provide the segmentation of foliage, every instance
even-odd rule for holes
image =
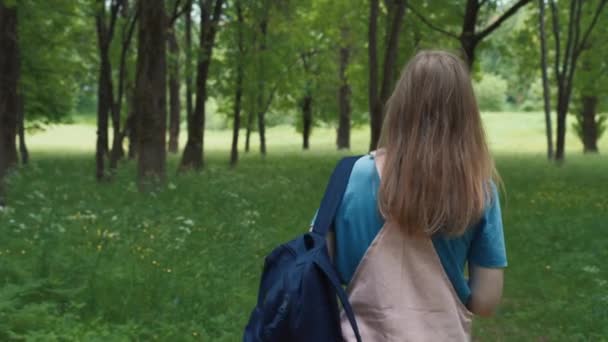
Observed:
[[[501,111],[505,104],[507,88],[507,81],[499,76],[491,74],[483,74],[480,81],[474,82],[474,87],[479,107],[483,111]]]
[[[18,2],[19,26],[19,38],[21,58],[21,90],[24,95],[25,114],[28,122],[55,122],[65,119],[80,102],[80,109],[85,109],[82,105],[88,101],[86,111],[90,110],[92,106],[91,100],[78,101],[82,98],[91,98],[95,90],[96,67],[95,62],[95,37],[93,19],[88,12],[89,8],[85,0],[57,0],[47,1],[23,0]]]

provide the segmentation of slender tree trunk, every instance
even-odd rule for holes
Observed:
[[[131,84],[127,85],[126,100],[128,104],[128,114],[125,127],[128,137],[129,141],[128,154],[128,158],[133,161],[137,155],[137,128],[138,122],[137,117],[137,113],[135,110],[135,99],[134,92],[135,90],[133,85]]]
[[[243,63],[242,59],[244,58],[243,24],[244,22],[241,4],[241,1],[236,1],[237,19],[237,26],[238,24],[237,33],[238,52],[237,61],[237,69],[235,93],[234,108],[233,131],[232,145],[231,148],[230,163],[231,167],[237,166],[238,158],[238,141],[240,128],[242,95],[243,89]]]
[[[476,35],[476,30],[478,17],[480,6],[477,0],[467,0],[461,33],[459,38],[464,58],[470,70],[472,70],[475,59],[475,50],[478,42],[478,38]]]
[[[380,102],[378,96],[378,73],[377,50],[377,21],[379,9],[379,0],[370,0],[370,14],[368,28],[368,47],[369,69],[369,76],[368,93],[371,135],[370,150],[375,150],[377,146],[380,134],[382,121],[382,112]]]
[[[113,37],[116,20],[121,3],[113,1],[110,5],[110,18],[108,23],[106,19],[106,4],[104,0],[97,0],[96,5],[98,8],[95,18],[100,64],[98,80],[97,130],[96,155],[96,179],[99,181],[106,179],[105,162],[109,151],[108,140],[108,124],[110,113],[114,122],[116,120],[117,109],[114,103],[112,76],[112,69],[110,61],[110,48]]]
[[[112,95],[110,64],[108,53],[108,45],[104,42],[100,42],[100,56],[101,62],[99,71],[98,84],[97,124],[96,162],[96,177],[98,181],[105,179],[105,161],[108,150],[108,119],[111,108],[111,99]]]
[[[557,135],[556,144],[555,159],[558,163],[563,162],[565,153],[565,143],[566,125],[566,121],[569,103],[566,98],[564,93],[566,89],[562,89],[561,85],[558,90],[558,94],[557,117]]]
[[[396,61],[398,50],[399,36],[401,29],[405,12],[406,0],[396,0],[394,6],[394,12],[392,19],[392,21],[388,35],[386,50],[384,56],[382,83],[380,91],[380,97],[381,107],[383,107],[388,99],[393,90],[395,77]],[[383,118],[383,109],[380,114]]]
[[[193,107],[192,73],[193,69],[192,60],[192,4],[191,0],[188,4],[188,7],[185,14],[185,52],[186,62],[185,60],[186,68],[185,66],[186,74],[186,111],[187,125],[192,121]]]
[[[25,136],[25,117],[24,98],[23,94],[19,94],[19,102],[18,125],[19,150],[22,165],[27,165],[29,162],[29,154],[26,143]]]
[[[138,49],[135,96],[135,109],[138,122],[138,182],[141,190],[145,190],[149,186],[165,181],[166,148],[166,119],[167,115],[166,98],[166,19],[164,0],[139,0],[140,21],[138,39]]]
[[[18,158],[17,157],[16,139],[19,117],[19,89],[20,68],[18,34],[17,9],[16,5],[12,7],[7,7],[0,1],[0,206],[4,206],[4,177],[10,168],[16,166]]]
[[[171,28],[168,36],[169,58],[169,66],[170,64],[169,73],[170,73],[169,80],[170,116],[169,123],[169,140],[168,151],[172,153],[177,153],[178,149],[179,134],[180,128],[180,92],[179,69],[179,48],[177,43],[177,39],[175,35],[174,28]]]
[[[308,150],[310,146],[309,144],[309,140],[311,132],[312,124],[312,107],[313,101],[312,94],[308,90],[306,96],[302,99],[301,103],[303,130],[302,129],[303,143],[303,149]]]
[[[350,149],[350,123],[351,109],[350,100],[351,90],[346,73],[348,66],[350,55],[350,46],[347,45],[340,48],[339,77],[341,85],[339,89],[338,101],[339,107],[339,115],[337,137],[337,149]],[[349,34],[347,29],[343,28],[341,30],[343,42]]]
[[[212,16],[207,12],[208,7],[203,4],[201,7],[201,18],[200,43],[201,51],[197,65],[197,71],[196,86],[197,92],[194,110],[189,122],[188,123],[188,139],[183,154],[180,166],[181,171],[193,169],[198,170],[202,169],[204,159],[203,155],[204,151],[203,145],[204,141],[205,115],[205,103],[207,96],[207,81],[209,68],[211,61],[216,31],[222,8],[222,0],[216,0],[215,3]]]
[[[539,0],[539,29],[541,52],[540,56],[541,58],[540,62],[542,78],[544,107],[545,115],[545,120],[547,143],[547,156],[550,161],[553,157],[553,144],[552,131],[551,116],[550,93],[547,71],[547,50],[546,46],[545,17],[545,7],[544,0]]]
[[[380,137],[383,119],[383,107],[389,96],[392,90],[394,77],[394,72],[398,48],[399,35],[405,11],[406,0],[398,0],[393,4],[394,12],[389,29],[384,57],[382,78],[382,82],[379,95],[378,92],[377,39],[377,30],[378,0],[371,0],[369,31],[369,52],[370,74],[370,93],[371,137],[370,150],[376,150]]]
[[[582,96],[582,112],[581,114],[583,119],[582,126],[584,153],[597,153],[598,149],[597,145],[598,135],[596,115],[598,100],[597,96]]]
[[[119,65],[118,86],[116,100],[113,106],[112,116],[113,130],[113,138],[112,149],[110,157],[110,167],[111,173],[115,171],[118,165],[118,161],[124,157],[125,153],[123,146],[124,138],[126,134],[123,130],[128,130],[127,125],[121,130],[121,121],[123,105],[123,99],[125,91],[125,85],[127,82],[127,60],[134,30],[138,16],[134,13],[132,18],[129,18],[129,1],[122,0],[122,8],[121,15],[125,21],[122,31],[121,52]]]
[[[247,154],[250,150],[250,139],[251,133],[253,126],[253,120],[254,116],[253,111],[250,111],[248,115],[246,131],[245,151]]]
[[[258,83],[259,81],[257,108],[258,128],[258,132],[260,140],[260,152],[264,157],[266,154],[265,119],[265,110],[264,106],[265,90],[265,61],[266,41],[268,21],[267,14],[260,23],[260,30],[261,36],[258,54]]]

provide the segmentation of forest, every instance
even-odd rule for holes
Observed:
[[[377,149],[386,103],[406,61],[420,50],[444,49],[460,56],[469,68],[493,154],[506,185],[505,231],[510,251],[504,305],[495,317],[475,324],[475,341],[532,340],[544,341],[599,340],[608,336],[608,269],[599,261],[607,257],[608,169],[606,128],[608,124],[608,0],[0,0],[0,233],[0,341],[171,340],[238,341],[255,297],[264,255],[276,245],[308,227],[330,171],[339,157]]]

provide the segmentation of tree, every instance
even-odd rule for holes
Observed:
[[[394,0],[393,9],[388,13],[393,13],[391,23],[387,32],[386,38],[387,42],[385,49],[381,87],[378,93],[378,68],[377,45],[377,25],[379,9],[379,0],[370,0],[370,6],[369,27],[368,31],[369,71],[369,106],[371,133],[370,150],[375,150],[379,141],[381,128],[383,119],[383,107],[389,96],[393,86],[395,65],[398,49],[399,35],[405,12],[406,0]]]
[[[351,96],[351,86],[350,86],[346,71],[348,67],[352,47],[349,42],[350,31],[346,26],[342,26],[340,29],[342,40],[344,42],[348,42],[342,44],[339,49],[339,75],[340,85],[338,93],[339,114],[336,145],[338,149],[350,149],[350,132],[351,110],[350,98]]]
[[[192,115],[193,109],[192,73],[192,37],[191,39],[192,31],[192,1],[189,1],[186,8],[185,17],[185,44],[186,56],[185,60],[186,80],[186,108],[187,120],[189,121]]]
[[[265,116],[268,106],[265,105],[266,77],[266,64],[267,36],[270,11],[270,5],[267,1],[263,1],[262,8],[262,13],[258,25],[259,32],[257,50],[257,58],[256,62],[257,70],[257,82],[258,84],[256,104],[258,125],[258,131],[260,142],[260,153],[264,156],[266,153],[266,140],[265,131],[266,127]],[[274,94],[272,92],[268,102],[270,102]]]
[[[201,25],[199,38],[201,51],[198,55],[196,86],[197,92],[194,110],[192,114],[188,119],[188,139],[183,154],[180,166],[181,171],[192,169],[197,170],[202,169],[204,160],[203,155],[204,151],[203,147],[204,139],[205,115],[205,102],[207,98],[207,78],[208,78],[216,32],[222,11],[223,0],[206,0],[201,0],[200,7],[200,19]]]
[[[588,43],[581,54],[580,61],[580,69],[577,73],[574,79],[574,98],[576,102],[575,110],[576,121],[573,126],[577,135],[582,140],[584,153],[598,153],[599,151],[597,142],[602,136],[606,129],[608,119],[608,115],[598,115],[598,112],[604,111],[608,108],[608,104],[604,93],[608,86],[608,62],[601,47],[608,43],[608,27],[605,25],[598,25],[590,37]]]
[[[567,26],[560,25],[560,10],[554,0],[549,0],[552,17],[552,28],[554,39],[554,49],[555,53],[554,62],[554,71],[557,89],[557,102],[556,106],[557,118],[557,135],[555,153],[555,161],[560,162],[564,161],[565,151],[566,117],[569,109],[574,78],[578,60],[581,54],[586,47],[590,36],[608,0],[598,0],[596,6],[587,11],[589,21],[586,28],[581,27],[585,21],[582,14],[584,5],[589,2],[581,0],[570,0],[569,3]],[[567,34],[565,40],[565,47],[562,51],[563,28],[567,27]]]
[[[179,144],[180,120],[180,82],[179,77],[180,73],[179,64],[179,47],[176,34],[177,28],[175,23],[179,14],[179,7],[180,1],[176,0],[174,4],[173,16],[169,20],[168,35],[169,65],[169,140],[168,151],[172,153],[177,153]],[[186,4],[182,7],[184,11],[191,11],[191,1],[188,0]]]
[[[244,68],[243,61],[245,53],[244,46],[244,39],[243,35],[244,25],[243,11],[241,1],[237,0],[236,2],[237,22],[237,39],[238,51],[236,61],[237,66],[236,77],[234,102],[233,127],[233,133],[230,158],[230,164],[232,167],[236,166],[238,159],[238,142],[240,126],[243,89]]]
[[[460,34],[454,33],[450,30],[437,25],[431,18],[435,11],[428,11],[432,14],[426,16],[408,2],[408,8],[423,22],[430,28],[447,36],[458,40],[460,44],[463,55],[470,69],[473,67],[476,55],[476,49],[480,43],[496,30],[505,21],[515,14],[519,10],[532,0],[518,0],[500,15],[492,20],[490,24],[481,29],[484,17],[479,14],[484,5],[494,7],[497,5],[498,1],[477,0],[466,0],[464,15],[462,18]]]
[[[110,48],[115,30],[116,23],[119,11],[122,4],[122,0],[111,0],[109,4],[109,22],[107,16],[106,0],[95,0],[96,10],[95,19],[100,63],[98,81],[97,130],[96,157],[96,177],[98,181],[105,179],[105,158],[108,151],[108,118],[111,111],[113,117],[116,110],[113,103],[112,69],[110,58]]]
[[[547,71],[547,53],[545,27],[545,0],[539,0],[539,30],[541,53],[541,58],[540,62],[543,88],[543,100],[544,104],[545,120],[547,143],[547,156],[550,161],[553,157],[553,144],[552,133],[551,116],[550,93]]]
[[[112,119],[113,131],[113,140],[110,158],[110,170],[114,171],[117,167],[118,160],[124,157],[123,141],[129,130],[129,118],[121,131],[121,121],[123,105],[123,100],[127,79],[127,71],[128,57],[135,26],[138,18],[138,14],[136,10],[129,9],[128,0],[123,0],[121,10],[123,22],[121,29],[120,53],[117,96],[113,101]]]
[[[167,115],[166,100],[166,33],[167,27],[164,0],[139,0],[138,5],[140,20],[138,32],[138,49],[135,92],[135,107],[138,137],[138,182],[141,189],[146,189],[149,185],[165,181],[166,157],[166,119]]]
[[[3,187],[4,177],[10,168],[14,167],[17,163],[17,158],[16,139],[19,111],[19,96],[18,91],[20,74],[19,57],[19,48],[17,6],[9,6],[2,0],[0,3],[0,52],[0,94],[0,205],[3,205]]]

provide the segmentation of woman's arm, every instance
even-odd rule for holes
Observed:
[[[469,268],[470,278],[471,295],[467,306],[470,311],[477,315],[487,317],[492,316],[500,301],[502,296],[503,284],[503,268],[487,268],[478,266],[474,264],[470,264]]]

